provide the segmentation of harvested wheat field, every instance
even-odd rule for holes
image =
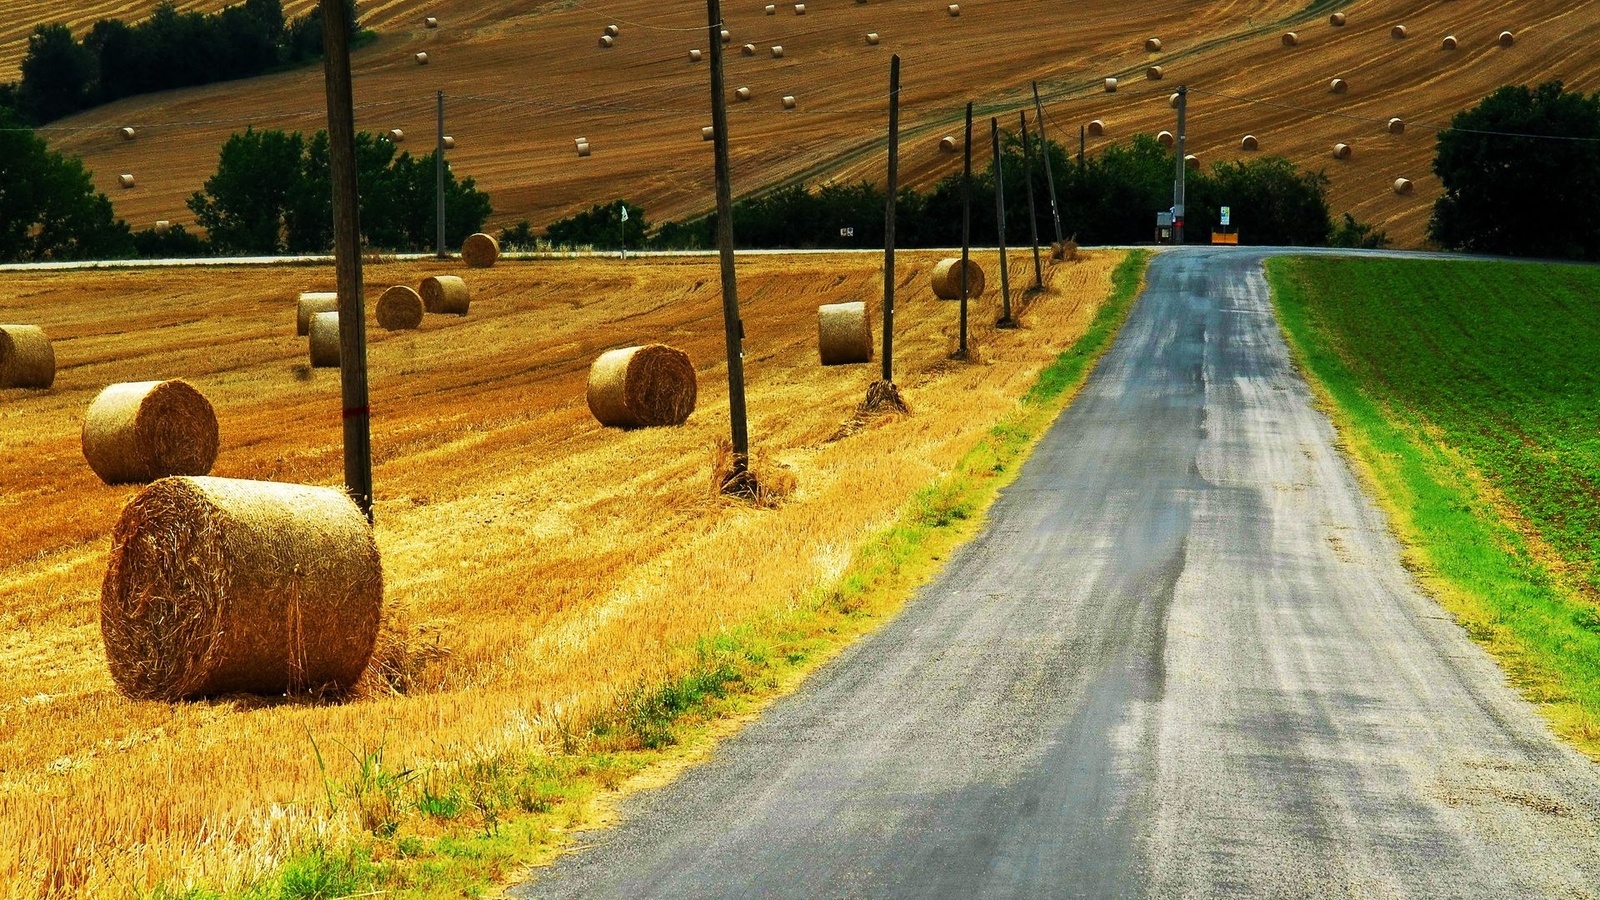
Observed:
[[[900,254],[896,376],[915,414],[856,423],[851,417],[878,365],[821,368],[815,356],[818,304],[881,296],[879,256],[753,256],[740,261],[752,442],[758,471],[788,471],[798,488],[774,509],[718,498],[709,489],[715,441],[726,433],[728,411],[717,262],[713,257],[503,263],[491,270],[459,270],[474,292],[472,317],[429,317],[420,331],[369,330],[378,543],[386,588],[382,672],[345,703],[228,698],[186,704],[128,700],[113,689],[97,615],[112,526],[138,487],[106,487],[83,462],[78,444],[84,409],[107,383],[182,376],[213,402],[222,435],[214,476],[337,485],[342,477],[338,372],[309,369],[294,323],[298,292],[333,287],[329,267],[12,274],[0,303],[0,321],[25,311],[54,338],[60,373],[49,392],[0,391],[0,519],[7,527],[0,563],[0,898],[87,896],[188,877],[235,885],[278,864],[294,841],[360,826],[327,814],[314,748],[382,746],[395,765],[416,766],[536,743],[642,685],[658,684],[688,666],[696,639],[776,615],[839,576],[860,540],[888,526],[914,490],[933,481],[1010,409],[1041,368],[1083,331],[1105,295],[1120,254],[1103,251],[1049,269],[1048,291],[1023,308],[1024,331],[994,331],[995,291],[973,305],[977,363],[950,363],[957,304],[935,300],[928,285],[936,254]],[[699,374],[698,407],[684,426],[623,431],[596,424],[584,399],[591,362],[605,350],[656,341],[686,350]],[[438,263],[376,263],[367,266],[368,310],[388,283],[415,283]],[[1028,259],[1016,253],[1011,282],[1029,283]],[[349,758],[329,758],[341,778]]]

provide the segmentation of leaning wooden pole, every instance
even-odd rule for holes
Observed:
[[[748,479],[749,450],[742,357],[743,329],[737,294],[726,111],[723,70],[722,18],[719,0],[707,0],[710,50],[711,54],[710,81],[716,188],[717,238],[720,260],[729,392],[732,453],[732,468],[724,487],[742,489]]]
[[[895,274],[895,227],[898,172],[898,138],[900,57],[896,54],[891,57],[889,104],[887,192],[885,210],[885,235],[883,291],[882,380],[893,384],[893,368],[892,363]]]
[[[1044,169],[1049,188],[1049,192],[1056,245],[1061,245],[1064,241],[1056,189],[1053,173],[1048,141],[1045,135],[1045,120],[1036,80],[1031,85],[1036,108],[1036,122],[1041,144],[1041,150],[1044,156]]]
[[[1019,111],[1020,129],[1024,152],[1024,168],[1025,190],[1028,200],[1030,235],[1033,250],[1036,278],[1034,290],[1042,290],[1042,268],[1037,228],[1036,209],[1032,179],[1032,159],[1031,146],[1025,112]]]
[[[959,318],[959,348],[956,356],[961,359],[968,359],[968,314],[971,202],[972,172],[972,126],[973,104],[969,101],[966,107],[965,124],[964,161],[962,188],[962,227],[961,288]]]
[[[1009,296],[1006,239],[1006,223],[1003,180],[1003,167],[997,118],[991,117],[991,124],[997,226],[1002,305],[1002,314],[995,327],[1007,328],[1016,327],[1012,317]]]
[[[363,283],[352,86],[349,56],[350,31],[345,0],[322,0],[324,51],[338,305],[345,487],[370,523],[373,519],[373,491]]]

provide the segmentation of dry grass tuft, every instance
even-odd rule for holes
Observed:
[[[857,408],[856,415],[861,419],[893,415],[903,416],[911,414],[911,409],[902,396],[899,389],[892,381],[876,380],[870,384],[865,398]]]
[[[712,446],[711,482],[713,495],[747,501],[761,508],[775,508],[796,490],[798,481],[794,473],[783,467],[761,467],[748,463],[741,469],[737,467],[731,438],[718,438]]]

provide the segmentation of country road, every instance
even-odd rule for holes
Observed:
[[[1196,249],[1163,252],[1152,261],[1146,290],[1113,348],[992,509],[986,527],[896,619],[849,650],[669,787],[625,800],[619,827],[583,836],[585,846],[512,891],[517,897],[832,897],[1600,897],[1600,769],[1559,743],[1488,658],[1413,584],[1383,519],[1334,448],[1334,433],[1289,361],[1255,252]]]

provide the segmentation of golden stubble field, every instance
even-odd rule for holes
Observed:
[[[557,717],[578,718],[684,669],[696,638],[779,614],[841,573],[862,538],[890,524],[914,490],[937,478],[1010,408],[1042,366],[1080,334],[1106,294],[1118,253],[1102,252],[1048,269],[1048,291],[1025,309],[1025,331],[996,332],[994,289],[974,306],[980,364],[951,363],[956,304],[934,300],[927,280],[937,256],[900,254],[896,378],[916,412],[840,433],[879,366],[819,367],[815,347],[817,304],[881,297],[881,255],[759,255],[739,260],[755,463],[788,469],[799,488],[775,510],[715,498],[709,486],[713,444],[728,428],[720,295],[715,257],[508,262],[488,271],[445,264],[475,290],[470,317],[429,317],[420,333],[370,332],[377,536],[385,564],[387,619],[414,651],[444,648],[405,696],[376,688],[342,704],[281,704],[238,698],[183,704],[126,701],[112,689],[100,643],[97,602],[113,523],[136,488],[102,486],[81,458],[79,433],[87,404],[106,383],[182,376],[208,395],[219,415],[223,446],[214,475],[337,485],[341,475],[338,372],[306,369],[306,341],[294,336],[294,294],[333,285],[331,266],[11,273],[0,301],[0,321],[38,322],[54,338],[60,369],[53,390],[0,392],[0,821],[0,898],[94,895],[183,875],[228,883],[260,874],[309,832],[338,827],[311,811],[324,789],[311,746],[383,747],[393,765],[420,765],[544,741]],[[604,349],[657,339],[686,349],[699,370],[700,406],[684,427],[626,432],[597,426],[584,403],[587,366]],[[415,283],[436,265],[387,262],[367,265],[368,306],[389,283]],[[1015,253],[1011,275],[1018,292],[1032,280],[1032,261]]]
[[[1191,85],[1190,150],[1207,163],[1245,158],[1239,139],[1254,133],[1261,150],[1330,174],[1332,208],[1384,227],[1404,247],[1419,244],[1439,185],[1430,172],[1436,126],[1501,85],[1559,78],[1586,92],[1600,88],[1600,4],[1553,0],[1362,0],[1308,7],[1304,0],[1184,0],[1162,5],[1089,0],[1064,6],[1055,0],[973,0],[950,18],[943,2],[820,0],[799,17],[788,2],[766,17],[761,0],[723,3],[730,36],[727,87],[750,86],[752,101],[730,103],[730,136],[736,194],[795,179],[883,180],[888,56],[903,56],[902,177],[921,186],[960,169],[957,157],[937,150],[940,137],[959,134],[961,110],[969,99],[979,104],[979,149],[986,147],[987,115],[1014,129],[1017,109],[1032,106],[1027,83],[1037,78],[1046,97],[1050,135],[1074,150],[1080,126],[1095,118],[1108,123],[1107,141],[1175,127],[1167,96],[1180,83]],[[496,227],[526,218],[537,226],[620,196],[644,206],[652,222],[698,215],[712,206],[712,153],[698,130],[709,123],[707,65],[688,62],[688,49],[707,46],[703,3],[663,6],[638,0],[534,4],[497,0],[461,7],[415,0],[361,3],[363,21],[383,36],[354,56],[358,127],[378,133],[399,127],[409,136],[401,148],[426,153],[433,146],[435,90],[447,94],[448,129],[459,142],[451,163],[493,195]],[[44,133],[56,147],[83,157],[123,217],[141,229],[159,219],[192,222],[184,202],[214,170],[222,141],[249,125],[311,132],[325,125],[320,68],[134,99],[81,114]],[[26,0],[11,22],[63,20],[58,4]],[[0,29],[0,61],[21,59],[26,30],[12,25]],[[134,18],[154,7],[135,0],[103,0],[93,9]],[[623,29],[611,50],[596,45],[602,28],[613,21]],[[1390,136],[1383,124],[1396,115],[1414,124],[1402,135]],[[1396,196],[1390,186],[1401,175],[1417,184],[1413,195]],[[138,140],[122,141],[113,130],[128,123],[139,128]],[[1346,12],[1349,25],[1333,29],[1326,18],[1332,8]],[[1351,160],[1331,159],[1336,141],[1354,146]],[[1105,94],[1101,80],[1114,74],[1123,80],[1117,94]],[[594,155],[579,160],[572,140],[590,140]],[[1502,28],[1518,35],[1510,50],[1494,43]],[[1342,97],[1326,90],[1336,75],[1351,85]],[[1142,44],[1160,36],[1164,52],[1146,55]],[[1292,27],[1300,46],[1285,49],[1279,38]],[[309,9],[308,0],[284,3],[290,15]],[[1162,81],[1144,79],[1151,64],[1164,66]],[[121,173],[136,175],[137,188],[118,188]],[[223,0],[190,1],[184,7],[217,8]],[[1395,23],[1410,29],[1405,41],[1389,37]],[[66,17],[85,28],[88,6]],[[1446,34],[1458,37],[1459,50],[1440,49]],[[797,110],[782,110],[784,94],[797,96]],[[412,54],[426,50],[431,64],[416,66]],[[441,27],[425,30],[421,18],[433,14]],[[882,35],[877,47],[864,43],[868,30]]]

